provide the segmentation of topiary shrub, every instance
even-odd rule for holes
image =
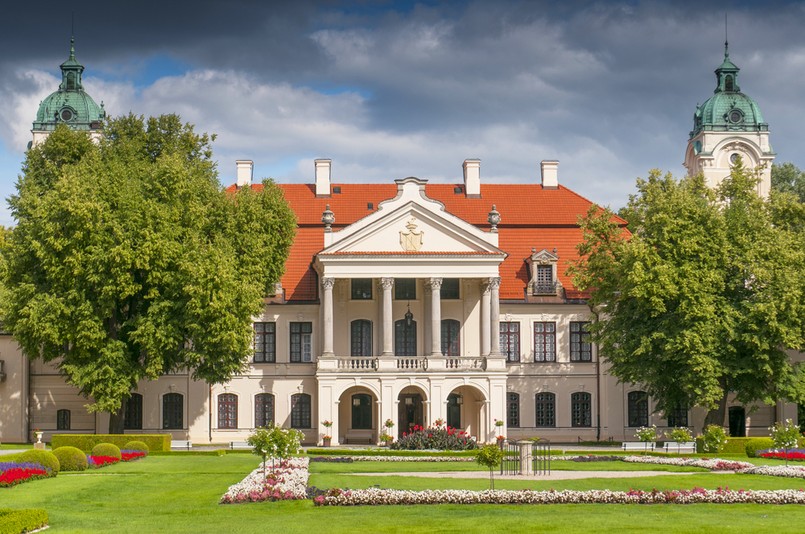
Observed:
[[[51,451],[32,449],[19,454],[17,457],[20,462],[28,462],[37,463],[50,470],[51,476],[56,476],[60,470],[60,464],[58,459]]]
[[[76,447],[64,446],[53,450],[53,454],[58,458],[61,467],[61,471],[85,471],[88,467],[88,461],[85,453]]]
[[[745,446],[745,451],[747,456],[751,458],[756,458],[758,451],[774,448],[773,440],[770,438],[751,438],[746,441]]]
[[[122,450],[143,452],[147,455],[150,451],[148,445],[141,441],[133,440],[135,441],[130,441],[125,444],[122,448]]]
[[[101,443],[93,447],[91,453],[92,456],[98,456],[113,457],[119,460],[122,458],[120,448],[116,445],[109,443]]]
[[[76,447],[88,453],[91,451],[94,446],[100,443],[112,443],[122,448],[126,443],[134,439],[141,441],[147,444],[150,452],[164,451],[171,452],[171,434],[165,434],[79,434],[54,434],[51,439],[51,448],[56,448],[67,445]]]

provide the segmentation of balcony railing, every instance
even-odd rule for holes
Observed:
[[[452,357],[438,356],[434,357],[424,356],[397,357],[383,358],[375,356],[368,357],[336,356],[318,359],[318,370],[322,372],[352,373],[359,372],[387,372],[410,373],[443,372],[481,372],[490,370],[490,362],[499,360],[500,365],[491,365],[491,369],[505,369],[505,358],[491,359],[480,356],[472,356]]]
[[[557,291],[557,282],[555,281],[553,282],[544,282],[538,283],[533,286],[533,295],[555,295]]]

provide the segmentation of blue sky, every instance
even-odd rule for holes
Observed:
[[[199,130],[219,134],[214,146],[222,184],[234,181],[235,159],[254,159],[256,176],[296,182],[312,182],[314,157],[331,157],[336,182],[385,182],[412,175],[440,182],[461,182],[461,162],[466,158],[480,158],[482,182],[538,182],[540,159],[559,159],[559,182],[597,202],[620,208],[634,189],[635,179],[656,167],[681,176],[684,152],[696,104],[710,97],[716,84],[713,71],[723,59],[724,13],[729,12],[730,58],[741,68],[740,87],[760,104],[779,162],[792,162],[805,169],[801,122],[805,116],[805,5],[801,2],[549,2],[545,1],[411,2],[375,1],[331,2],[157,2],[145,0],[137,4],[79,1],[70,6],[50,1],[17,6],[0,40],[3,45],[0,120],[0,196],[12,195],[39,101],[58,87],[59,65],[68,55],[73,10],[77,57],[85,66],[85,88],[111,115],[177,113]],[[0,208],[0,225],[14,224],[5,205]],[[43,11],[63,22],[43,25]]]

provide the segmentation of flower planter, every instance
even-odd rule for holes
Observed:
[[[331,445],[331,438],[329,437],[324,437],[323,440],[323,446],[326,447],[330,447]]]

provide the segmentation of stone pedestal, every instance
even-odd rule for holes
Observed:
[[[516,442],[520,449],[520,475],[534,475],[533,466],[532,447],[533,443],[529,440],[523,440]]]

